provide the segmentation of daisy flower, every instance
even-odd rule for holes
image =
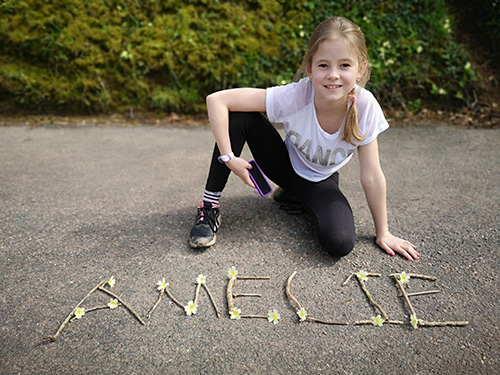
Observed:
[[[360,271],[355,275],[361,280],[366,281],[368,277],[368,273],[366,271],[362,270]]]
[[[376,317],[372,317],[371,320],[372,320],[372,324],[376,326],[382,327],[383,324],[385,320],[380,316],[382,315],[377,315]]]
[[[119,305],[118,300],[116,299],[110,299],[109,303],[107,305],[110,309],[114,309],[118,307]]]
[[[85,314],[85,309],[83,307],[79,307],[75,309],[74,314],[76,318],[77,319],[81,319]]]
[[[227,275],[229,279],[236,279],[237,274],[238,276],[238,272],[235,267],[236,266],[232,266],[228,271],[228,273]]]
[[[276,309],[272,310],[271,309],[268,313],[268,321],[273,323],[274,324],[278,324],[281,317],[280,316],[280,315]]]
[[[187,306],[184,307],[186,314],[186,315],[190,316],[191,315],[196,314],[197,310],[197,304],[195,304],[192,300],[190,301],[189,301]]]
[[[196,279],[197,284],[205,284],[206,282],[206,276],[203,275],[203,274],[199,274],[201,275],[198,275],[197,280]]]
[[[307,313],[305,309],[303,308],[302,308],[296,312],[299,317],[300,321],[305,321],[307,317]]]
[[[414,329],[417,329],[419,324],[419,323],[423,321],[422,319],[418,319],[415,313],[410,316],[410,323]]]
[[[241,319],[241,309],[235,308],[229,312],[230,314],[230,319],[237,320]]]
[[[161,291],[161,290],[165,290],[169,285],[170,284],[165,281],[165,278],[163,278],[163,279],[157,282],[158,287],[157,289]]]
[[[115,284],[115,279],[113,275],[106,283],[110,286],[111,289]]]
[[[403,271],[402,273],[401,271],[400,278],[401,284],[404,284],[409,282],[410,280],[410,276]]]

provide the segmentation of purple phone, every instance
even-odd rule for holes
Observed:
[[[268,182],[260,168],[255,161],[256,160],[252,160],[248,162],[252,165],[252,169],[248,170],[251,179],[258,191],[261,196],[264,197],[270,194],[273,190],[271,186]]]

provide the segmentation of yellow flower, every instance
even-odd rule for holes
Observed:
[[[190,316],[191,315],[196,314],[197,310],[197,304],[195,304],[192,300],[190,301],[189,301],[187,306],[184,307],[186,314],[186,315]]]
[[[307,313],[305,309],[303,308],[301,308],[301,309],[297,311],[297,315],[299,316],[300,321],[305,321],[307,317]]]
[[[163,278],[163,279],[157,282],[158,287],[157,289],[161,291],[161,290],[165,290],[169,285],[170,284],[165,281],[165,278]]]
[[[358,277],[358,278],[364,281],[366,281],[368,277],[368,275],[366,271],[362,270],[360,271],[355,275]]]
[[[118,307],[119,305],[118,300],[116,299],[110,299],[110,301],[107,305],[110,309],[114,309]]]
[[[400,278],[401,284],[404,284],[409,282],[410,280],[410,276],[403,271],[402,273],[401,271]]]
[[[280,315],[276,309],[272,310],[271,309],[268,313],[268,320],[269,322],[273,322],[273,324],[278,324],[281,317],[280,316]]]
[[[240,313],[241,315],[241,309],[235,308],[230,311],[230,319],[237,320],[241,319]]]
[[[228,275],[227,275],[229,279],[236,279],[236,277],[238,273],[238,272],[235,267],[236,266],[232,266],[228,271]]]
[[[107,282],[107,283],[110,287],[111,289],[115,284],[115,280],[113,275]]]
[[[414,329],[417,329],[419,324],[419,323],[423,321],[422,319],[418,319],[415,313],[410,316],[410,323]]]
[[[85,309],[83,307],[79,307],[75,309],[74,314],[76,318],[77,319],[81,319],[85,314]]]
[[[205,284],[206,280],[206,276],[205,276],[201,274],[199,276],[198,274],[197,281],[196,279],[198,285],[199,284]]]
[[[372,322],[373,325],[382,327],[383,324],[385,320],[380,316],[382,315],[376,315],[378,316],[374,317],[371,318]]]

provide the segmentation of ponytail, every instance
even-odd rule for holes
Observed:
[[[359,128],[358,119],[358,112],[356,102],[356,92],[354,87],[347,97],[351,104],[347,112],[345,124],[343,134],[343,140],[349,143],[354,145],[355,141],[359,142],[363,141],[364,137]]]

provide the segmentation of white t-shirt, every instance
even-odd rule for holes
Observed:
[[[317,119],[314,101],[314,89],[312,83],[307,77],[298,82],[266,89],[266,110],[268,118],[271,122],[283,124],[286,135],[285,141],[293,168],[298,175],[310,181],[316,182],[326,179],[348,162],[358,146],[369,144],[382,132],[389,127],[388,123],[378,102],[371,92],[356,85],[356,104],[358,108],[358,118],[359,128],[365,139],[353,145],[342,140],[344,123],[336,133],[330,134],[322,129]]]

